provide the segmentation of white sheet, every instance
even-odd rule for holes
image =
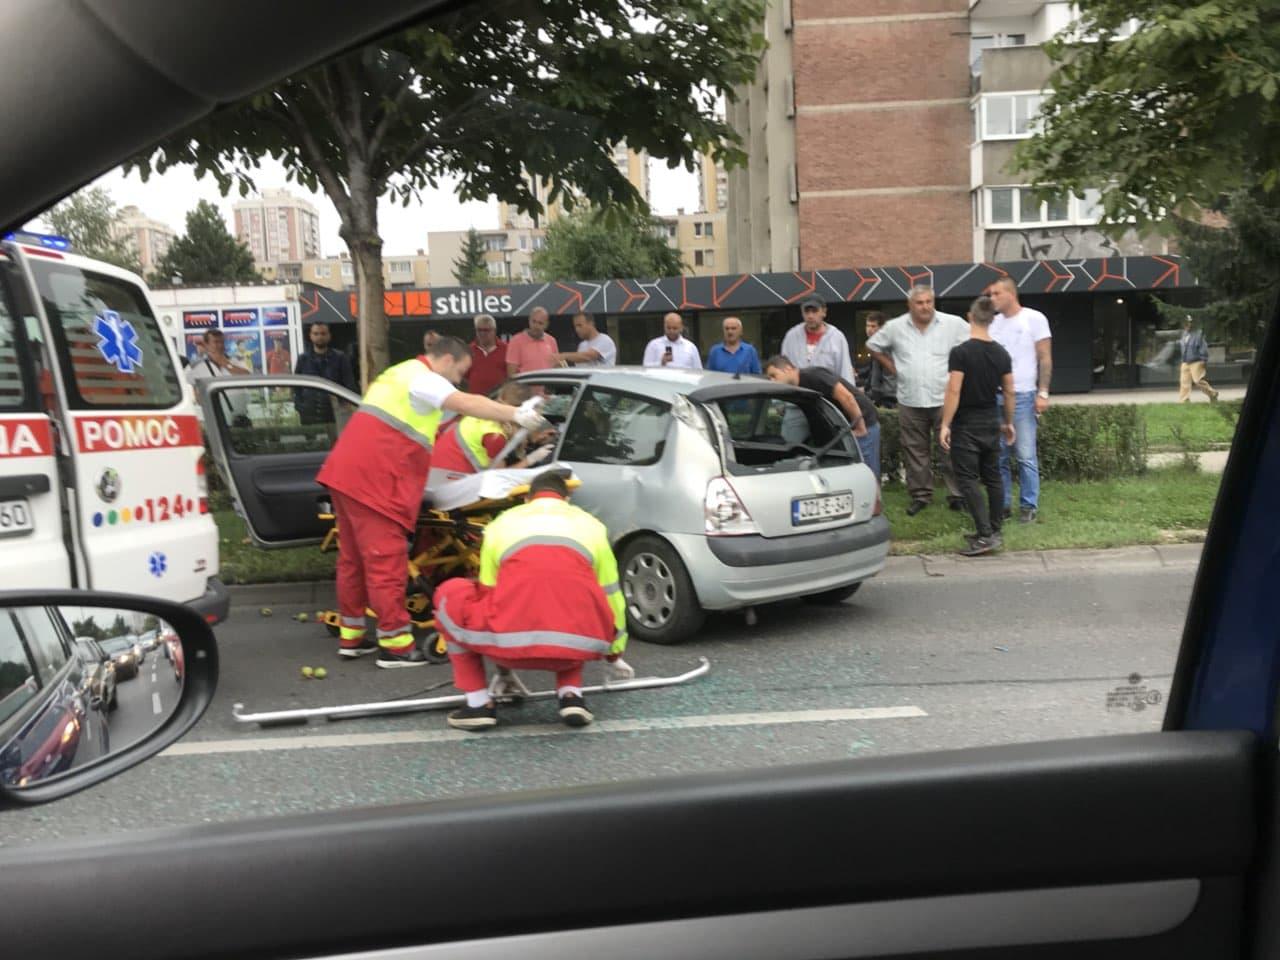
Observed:
[[[436,484],[429,482],[426,491],[431,507],[442,510],[457,509],[485,499],[502,499],[508,496],[514,488],[530,483],[539,474],[552,469],[565,472],[572,478],[572,472],[566,464],[552,463],[528,469],[497,469],[484,471]]]

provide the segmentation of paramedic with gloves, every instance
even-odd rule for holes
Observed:
[[[503,512],[486,526],[481,547],[479,581],[455,578],[442,583],[434,593],[435,623],[447,642],[456,686],[467,695],[467,705],[448,714],[448,725],[456,729],[478,731],[497,726],[496,706],[487,687],[484,657],[490,658],[500,670],[529,669],[555,672],[560,717],[567,726],[582,727],[593,722],[582,695],[583,666],[589,660],[609,659],[611,679],[627,679],[635,674],[620,657],[627,640],[625,603],[605,525],[585,511],[569,503],[566,481],[554,471],[544,471],[531,482],[528,502]]]
[[[420,666],[429,661],[415,645],[406,604],[409,536],[416,526],[438,429],[444,410],[534,429],[544,423],[531,404],[520,409],[456,389],[472,364],[469,346],[455,337],[441,337],[427,353],[388,368],[373,382],[322,466],[316,480],[331,491],[339,532],[337,591],[341,621],[339,655],[351,658],[378,651],[377,666],[385,668]],[[366,637],[365,614],[369,607],[377,614],[377,643]]]
[[[508,456],[508,462],[498,463],[494,461],[511,440],[516,431],[512,425],[477,417],[465,416],[453,420],[441,429],[433,452],[428,487],[434,489],[440,484],[495,467],[519,469],[535,466],[549,458],[554,449],[554,443],[543,443],[525,455],[513,450]],[[518,407],[530,399],[532,392],[526,385],[508,381],[496,396],[499,402]],[[554,437],[554,431],[548,431],[543,437]]]

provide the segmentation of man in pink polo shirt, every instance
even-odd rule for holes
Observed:
[[[508,376],[514,376],[519,373],[549,369],[557,365],[555,356],[559,351],[556,341],[547,331],[550,321],[548,311],[542,307],[535,307],[530,313],[527,330],[513,336],[507,346],[506,357]]]

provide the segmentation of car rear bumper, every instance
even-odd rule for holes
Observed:
[[[889,546],[889,526],[882,516],[852,528],[853,533],[838,537],[839,551],[817,550],[815,543],[798,543],[788,552],[775,550],[776,542],[757,537],[733,538],[753,542],[762,550],[751,556],[767,558],[763,562],[741,563],[751,546],[749,542],[733,551],[721,546],[713,547],[714,539],[703,536],[679,534],[666,536],[684,559],[701,606],[708,610],[726,610],[809,595],[835,589],[873,577],[884,568]],[[739,561],[738,565],[727,564],[718,553]],[[790,539],[807,540],[816,535],[806,534]]]
[[[763,567],[830,559],[888,544],[890,537],[889,523],[884,516],[876,516],[865,522],[834,529],[783,537],[767,538],[756,535],[706,538],[711,553],[722,563],[731,567]]]
[[[210,577],[207,582],[205,593],[198,599],[191,601],[187,604],[209,624],[216,625],[225,620],[229,614],[230,604],[230,592],[218,577]]]

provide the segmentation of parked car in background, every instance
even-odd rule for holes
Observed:
[[[91,695],[91,704],[103,710],[111,711],[117,708],[116,681],[116,664],[93,637],[76,637],[75,644],[85,670],[85,684]]]

